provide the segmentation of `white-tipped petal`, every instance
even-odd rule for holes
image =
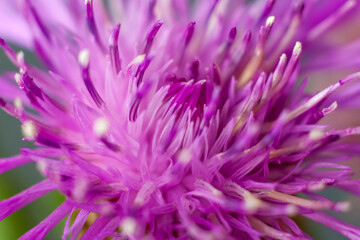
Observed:
[[[35,124],[31,121],[27,121],[23,123],[22,128],[22,133],[25,138],[29,139],[33,139],[35,138],[37,134],[37,130]]]
[[[138,64],[142,63],[145,59],[145,55],[143,54],[144,55],[139,55],[134,58],[129,64],[129,66],[136,64]]]
[[[321,182],[320,183],[312,184],[308,187],[308,190],[310,191],[317,192],[315,191],[320,191],[324,189],[325,189],[326,185],[325,183]]]
[[[15,73],[14,77],[17,84],[20,85],[21,83],[21,75],[19,73]]]
[[[109,127],[109,123],[108,120],[102,117],[96,119],[93,126],[93,130],[96,135],[100,137],[105,135],[108,131]]]
[[[336,208],[340,211],[342,212],[346,212],[350,210],[351,208],[351,203],[347,201],[343,202],[340,202],[336,204]]]
[[[23,106],[21,98],[17,97],[16,97],[14,101],[14,106],[18,109],[22,109],[23,107]]]
[[[291,216],[295,216],[298,212],[298,207],[296,205],[290,204],[288,206],[287,204],[286,211],[287,215],[291,217]]]
[[[137,224],[135,219],[130,217],[125,217],[127,218],[124,218],[121,224],[121,227],[124,234],[129,235],[134,235],[134,234],[136,230]]]
[[[309,137],[311,140],[319,140],[323,138],[324,136],[324,132],[320,129],[316,129],[311,131],[310,130]]]
[[[37,170],[44,176],[46,176],[47,164],[44,160],[41,160],[37,162],[36,165]]]
[[[80,178],[75,181],[75,185],[73,190],[72,193],[72,197],[73,197],[75,201],[83,201],[86,193],[87,191],[88,185],[88,181],[84,179]]]
[[[17,62],[21,65],[23,65],[24,61],[24,52],[23,51],[19,51],[17,54]]]
[[[89,64],[90,55],[90,51],[88,49],[85,49],[81,50],[78,56],[78,61],[82,67],[87,67]]]
[[[183,149],[179,152],[178,157],[179,162],[186,164],[192,159],[192,154],[190,150],[186,149]]]
[[[297,57],[299,57],[299,54],[300,56],[302,50],[302,46],[301,42],[297,41],[295,44],[293,51],[293,55]]]
[[[275,16],[271,16],[267,18],[266,23],[266,27],[268,27],[272,26],[275,20]]]
[[[249,192],[245,192],[244,197],[245,205],[245,209],[251,212],[257,211],[263,204],[262,201],[255,196]]]

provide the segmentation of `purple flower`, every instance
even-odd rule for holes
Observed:
[[[8,199],[0,201],[0,220],[51,191],[59,190],[67,199],[44,220],[20,239],[42,239],[59,221],[67,216],[63,238],[102,239],[110,236],[121,239],[310,239],[290,217],[301,215],[321,223],[352,239],[360,239],[360,229],[329,216],[323,210],[345,211],[348,207],[348,202],[333,202],[317,193],[322,189],[336,187],[360,196],[360,182],[351,178],[350,168],[341,162],[359,154],[359,144],[340,141],[344,137],[360,133],[360,128],[334,129],[318,122],[325,116],[330,115],[338,107],[347,106],[358,92],[360,87],[354,84],[354,89],[338,92],[338,88],[351,81],[359,80],[360,73],[351,74],[314,95],[305,94],[306,81],[303,76],[312,76],[317,72],[355,69],[359,64],[359,40],[344,45],[327,37],[346,17],[358,12],[357,1],[330,0],[325,2],[274,0],[252,2],[227,0],[201,1],[168,0],[128,1],[84,1],[34,0],[0,2],[0,10],[7,22],[0,22],[0,32],[4,38],[34,50],[45,66],[45,71],[26,63],[23,52],[17,53],[1,38],[0,45],[20,72],[1,76],[0,106],[7,112],[21,121],[25,141],[34,141],[38,149],[21,149],[21,155],[0,160],[0,173],[32,161],[36,162],[45,180]],[[89,216],[97,216],[92,222]]]

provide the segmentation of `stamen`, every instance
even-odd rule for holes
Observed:
[[[150,199],[152,194],[156,189],[156,187],[154,183],[149,181],[147,183],[146,181],[138,192],[134,201],[134,204],[138,206],[142,206],[147,203],[148,203]]]
[[[10,59],[13,64],[18,65],[18,62],[16,57],[16,53],[6,41],[0,37],[0,45],[9,59]]]
[[[199,64],[200,64],[198,59],[194,59],[190,67],[190,74],[189,78],[190,80],[194,80],[196,81],[198,77],[199,73]]]
[[[210,101],[206,109],[206,111],[204,115],[205,120],[208,122],[209,122],[212,116],[216,113],[218,106],[218,104],[220,96],[220,87],[215,87],[212,94]]]
[[[135,121],[137,118],[137,114],[141,99],[140,99],[137,97],[136,96],[131,104],[131,105],[129,113],[129,120],[131,121]]]
[[[313,107],[319,103],[329,95],[334,92],[337,88],[346,83],[350,81],[356,80],[360,79],[360,72],[359,72],[352,74],[345,78],[332,85],[320,92],[315,95],[303,104],[289,113],[287,116],[287,122],[288,122],[302,114]]]
[[[118,145],[111,142],[105,137],[102,137],[101,140],[105,146],[109,149],[114,152],[118,152],[121,151],[122,148]]]
[[[245,209],[246,210],[250,212],[255,212],[259,209],[264,206],[265,203],[253,194],[247,190],[243,188],[234,182],[230,181],[226,181],[224,184],[223,189],[225,193],[229,195],[243,200]]]
[[[277,200],[288,203],[307,208],[312,209],[332,209],[334,208],[338,205],[330,201],[321,201],[311,200],[305,199],[291,195],[279,192],[272,190],[273,191],[269,191],[263,192],[264,196]]]
[[[286,31],[281,38],[280,42],[277,45],[276,50],[272,53],[270,58],[267,62],[266,65],[266,69],[271,69],[272,66],[277,59],[281,52],[289,46],[298,32],[298,30],[300,26],[304,8],[304,3],[302,0],[297,2],[296,3],[293,10],[293,15],[289,25]]]
[[[158,0],[150,0],[150,2],[148,4],[149,8],[148,13],[148,17],[149,21],[155,17],[154,15],[155,15],[154,11],[157,1]]]
[[[90,54],[89,50],[85,49],[79,53],[78,58],[79,63],[82,68],[82,77],[85,85],[89,93],[96,104],[99,108],[103,106],[104,104],[104,102],[98,93],[96,89],[91,80],[89,70],[89,66]],[[92,0],[88,0],[90,1]]]
[[[260,19],[260,20],[267,16],[271,11],[273,8],[275,1],[276,0],[268,0],[265,6],[263,11],[262,16]]]
[[[144,54],[146,55],[149,54],[153,41],[156,35],[163,24],[163,21],[157,21],[154,25],[150,31],[147,36],[146,43],[144,50]]]
[[[15,74],[15,78],[20,87],[20,88],[24,88],[24,87],[31,93],[37,97],[43,100],[44,100],[42,91],[34,82],[32,78],[28,75],[26,71],[22,71],[21,75]]]
[[[47,28],[44,23],[41,19],[39,15],[36,10],[31,3],[31,1],[30,0],[26,0],[26,2],[30,9],[30,11],[34,18],[41,31],[45,37],[50,43],[51,39],[50,36],[50,32]]]
[[[199,179],[197,179],[195,183],[194,182],[195,187],[202,189],[205,189],[211,192],[214,196],[218,197],[222,197],[223,195],[223,193],[219,190],[217,189],[209,183],[203,180]]]
[[[110,37],[109,42],[109,52],[113,70],[116,74],[116,75],[120,72],[121,68],[121,61],[119,53],[118,41],[120,29],[120,24],[118,24],[114,29]]]
[[[272,93],[273,94],[275,94],[282,90],[288,82],[288,81],[293,73],[298,63],[302,50],[302,45],[300,42],[296,42],[296,43],[293,49],[292,55],[289,61],[282,77],[280,80],[276,80],[278,83]],[[284,63],[286,62],[285,60],[287,59],[283,59],[282,60],[283,56],[281,56],[278,66],[281,64],[279,63]]]
[[[221,46],[220,47],[218,51],[219,52],[218,55],[216,62],[217,64],[222,65],[225,59],[228,57],[230,49],[235,39],[237,34],[237,30],[236,27],[232,27],[229,33],[229,35],[227,41]]]
[[[137,87],[139,87],[142,81],[146,70],[151,62],[153,58],[152,56],[146,56],[144,60],[139,66],[135,75],[136,79],[137,77],[137,83],[136,81]]]
[[[240,74],[241,69],[239,67],[246,52],[248,51],[249,47],[248,47],[250,43],[252,34],[251,35],[251,31],[247,30],[243,38],[242,43],[238,49],[232,54],[229,64],[230,68],[227,73],[225,79],[229,79],[232,78],[233,75],[238,76],[236,75]]]
[[[232,43],[235,39],[237,34],[237,30],[236,27],[235,27],[231,28],[231,29],[229,33],[229,42],[231,42]]]
[[[185,48],[188,45],[191,40],[192,39],[195,28],[196,22],[193,21],[189,23],[185,31],[184,35],[185,43]]]
[[[236,121],[236,123],[233,130],[233,134],[234,134],[240,130],[244,125],[248,119],[249,115],[253,113],[255,109],[261,102],[259,104],[259,102],[261,98],[261,94],[265,92],[264,91],[266,77],[265,72],[261,73],[254,85],[250,96],[247,100],[242,112],[239,115]]]
[[[336,110],[338,106],[338,105],[336,101],[332,103],[329,107],[325,108],[322,110],[322,114],[325,115],[329,114]]]
[[[213,80],[216,85],[220,85],[222,81],[222,80],[219,68],[216,63],[213,63]]]
[[[282,54],[278,63],[277,67],[276,67],[274,72],[273,79],[272,89],[274,89],[280,81],[282,78],[285,68],[287,64],[287,58],[286,54]]]
[[[130,110],[129,113],[129,120],[131,121],[135,121],[137,117],[137,112],[140,105],[141,99],[147,94],[151,87],[153,83],[153,79],[151,78],[144,82],[137,92],[131,104]]]
[[[21,68],[20,70],[21,74],[17,73],[14,76],[15,80],[19,86],[19,88],[23,90],[33,105],[44,111],[46,111],[43,107],[39,102],[37,98],[39,98],[45,102],[47,102],[51,104],[57,108],[62,111],[65,111],[65,107],[64,107],[55,100],[44,93],[42,89],[38,87],[31,77],[30,77],[25,69]],[[19,108],[17,109],[21,112],[24,112]]]
[[[238,79],[237,88],[239,88],[243,86],[249,82],[251,80],[262,64],[264,59],[264,51],[266,40],[267,40],[276,17],[272,16],[267,18],[266,22],[265,27],[261,27],[260,31],[259,36],[258,42],[256,46],[252,57],[249,61],[244,70]]]
[[[87,23],[91,33],[93,34],[97,43],[101,48],[103,51],[105,48],[101,41],[95,21],[93,7],[93,0],[85,0],[87,17]]]

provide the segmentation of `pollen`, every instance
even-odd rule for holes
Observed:
[[[192,154],[190,150],[186,149],[182,149],[179,153],[178,155],[178,159],[181,163],[186,164],[191,160],[192,156]]]
[[[78,56],[78,61],[82,67],[87,67],[89,63],[90,55],[90,51],[88,49],[85,49],[81,50]]]
[[[109,123],[107,119],[103,117],[101,117],[96,119],[93,125],[93,131],[96,135],[100,137],[105,136],[109,129]]]
[[[22,128],[22,133],[25,138],[33,140],[36,136],[37,134],[37,130],[35,125],[33,121],[27,121],[23,123]]]
[[[135,234],[137,226],[137,223],[135,219],[131,217],[127,217],[122,220],[121,227],[123,231],[123,233],[129,236],[131,236]]]
[[[275,20],[275,16],[271,16],[267,18],[266,23],[266,27],[268,27],[272,26]]]

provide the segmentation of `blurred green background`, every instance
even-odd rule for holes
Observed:
[[[9,240],[16,239],[33,227],[43,219],[61,203],[65,198],[57,192],[50,193],[6,218],[6,219],[0,222],[0,240]],[[0,200],[8,198],[38,182],[42,179],[36,168],[35,164],[28,164],[0,175]],[[8,157],[18,155],[20,148],[34,147],[31,143],[21,141],[22,137],[20,129],[20,122],[16,119],[6,114],[4,111],[0,110],[0,157]],[[360,205],[359,200],[354,197],[350,197],[348,194],[338,190],[332,189],[324,191],[323,194],[330,199],[336,201],[350,200],[352,207],[351,211],[342,214],[330,212],[334,216],[353,225],[360,226]],[[317,223],[306,220],[300,216],[295,219],[307,233],[315,239],[341,240],[347,238]],[[7,59],[4,53],[0,50],[0,74],[9,71],[16,71],[16,69]],[[45,238],[50,240],[61,239],[61,236],[65,220],[64,220]],[[23,50],[27,61],[32,63],[41,67],[35,56],[29,51]],[[14,47],[18,50],[20,48]]]

